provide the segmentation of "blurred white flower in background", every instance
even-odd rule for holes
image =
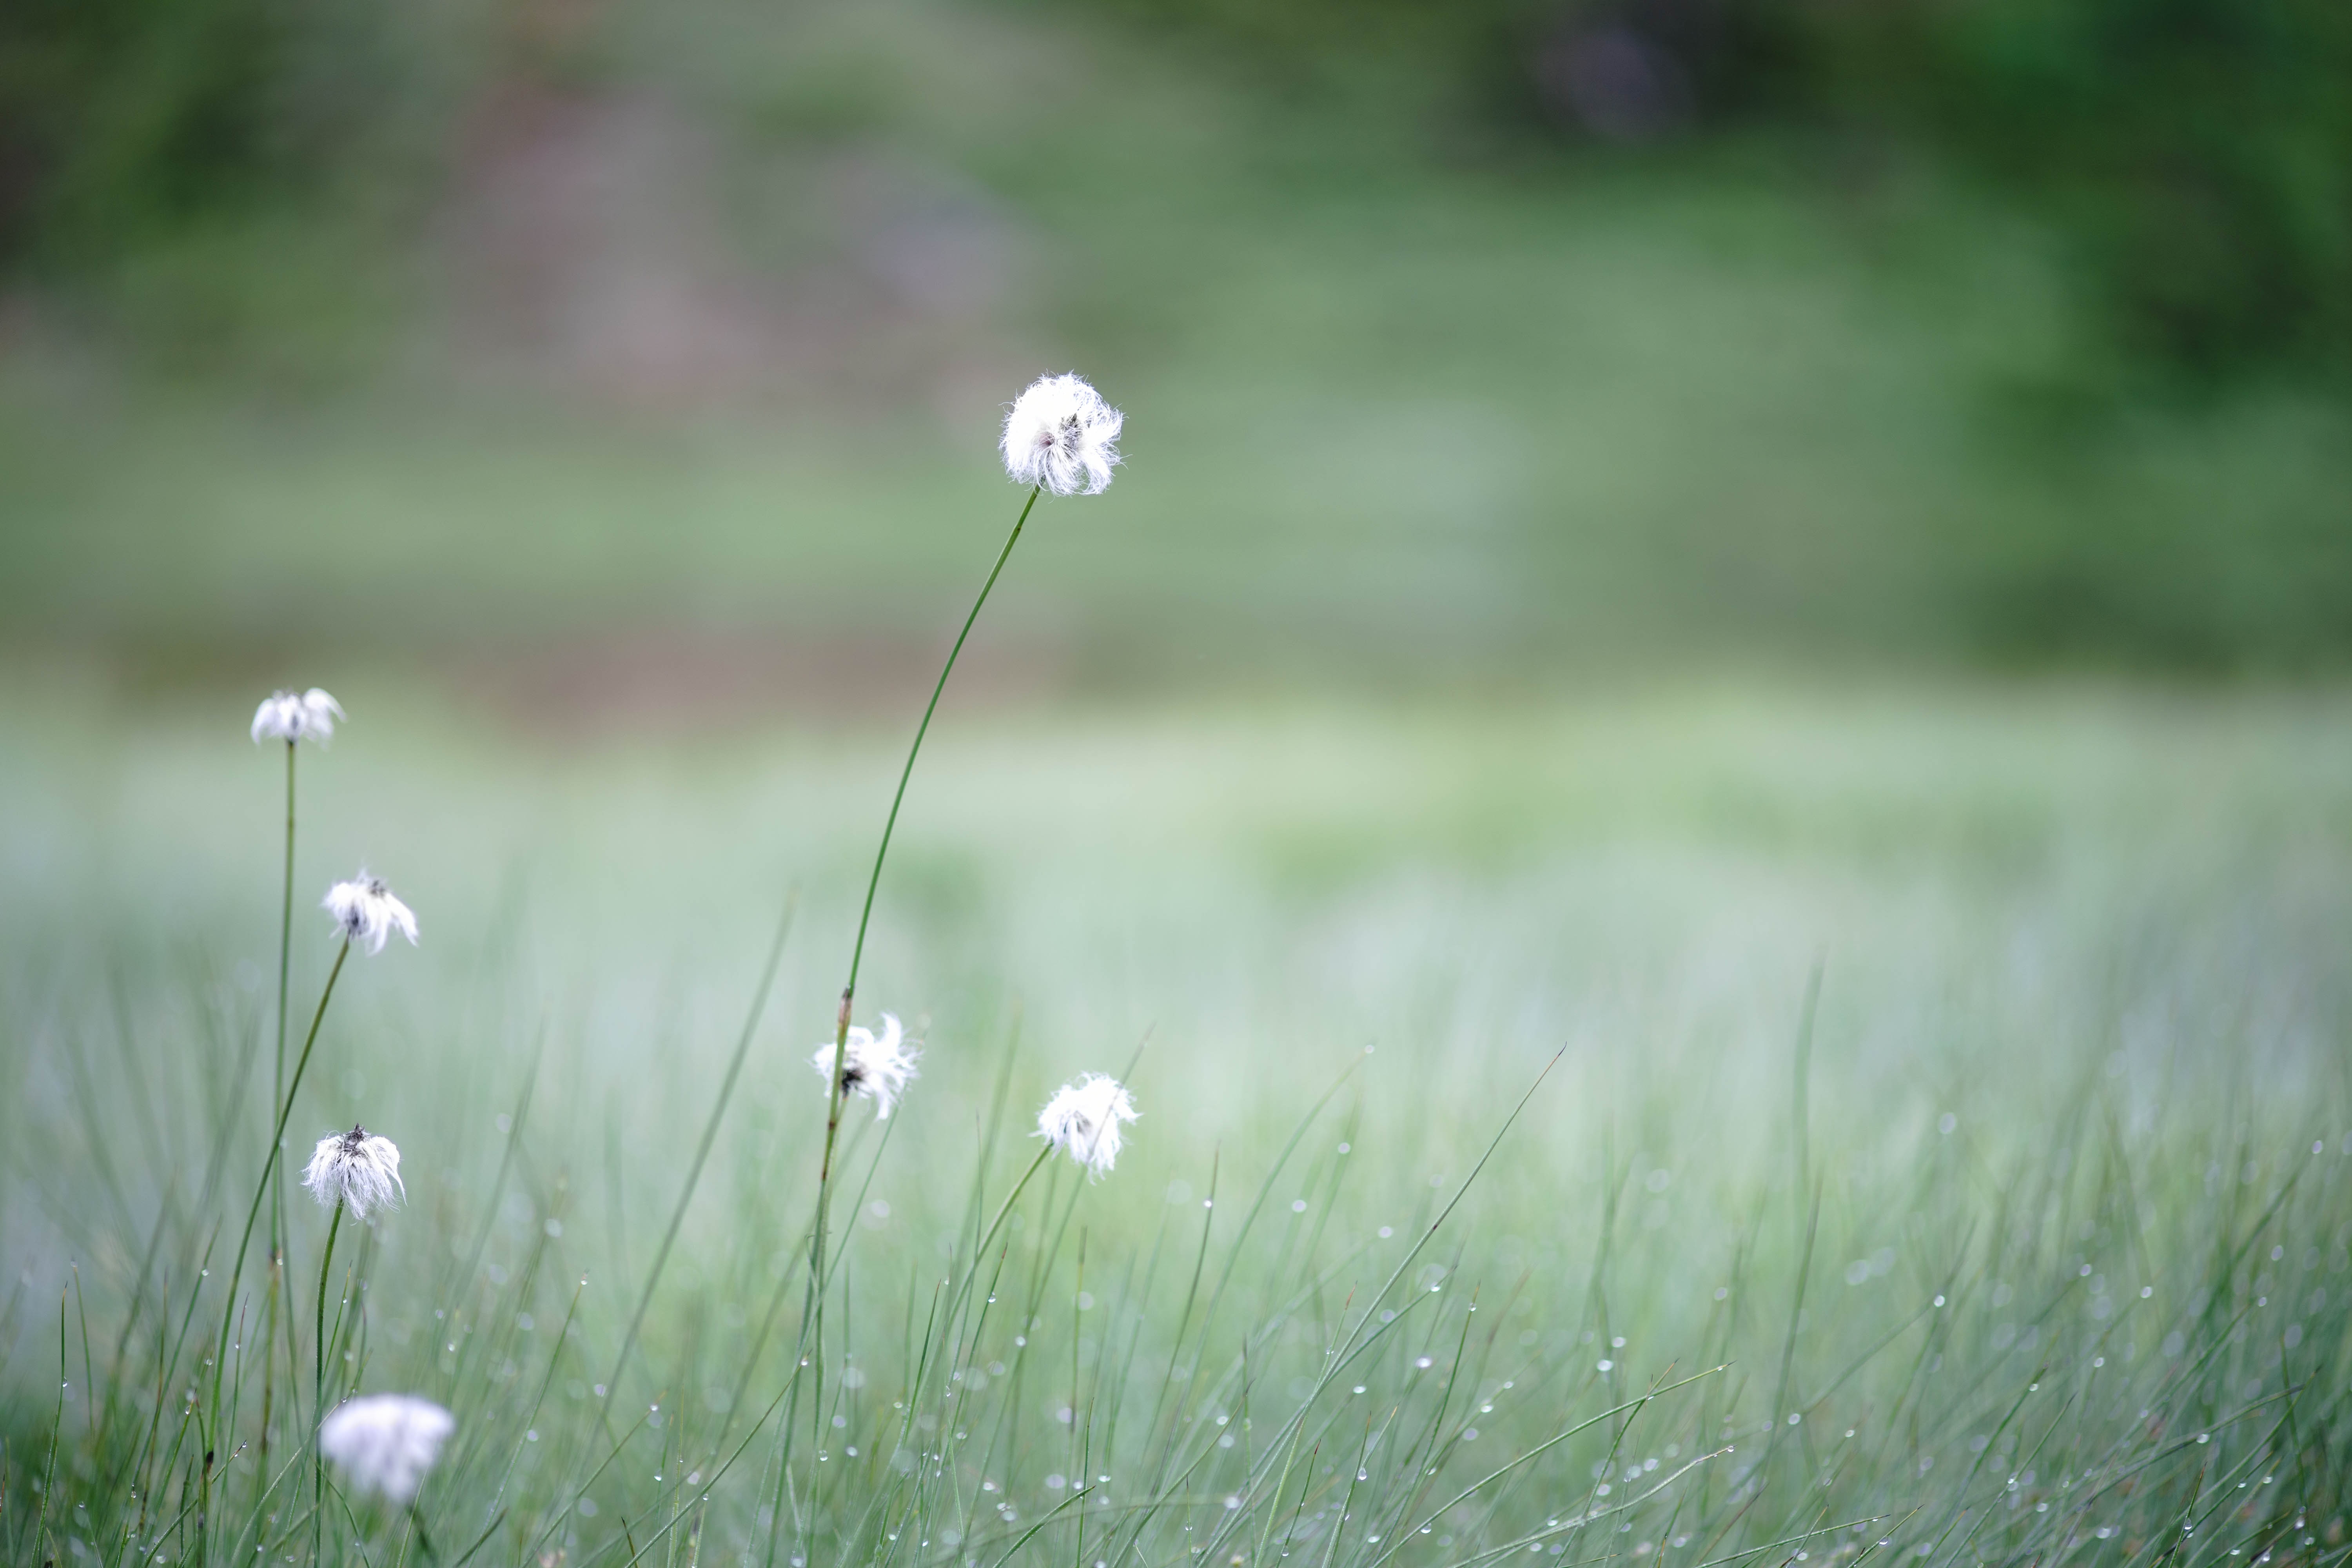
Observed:
[[[1129,1090],[1108,1075],[1088,1073],[1057,1090],[1039,1113],[1037,1135],[1055,1150],[1067,1152],[1075,1162],[1089,1166],[1091,1177],[1111,1171],[1123,1144],[1120,1122],[1133,1123],[1139,1117]]]
[[[339,1203],[349,1209],[355,1219],[364,1221],[373,1211],[388,1207],[404,1197],[404,1185],[399,1174],[399,1151],[388,1138],[368,1133],[357,1124],[349,1132],[331,1134],[318,1142],[302,1181],[322,1206],[332,1208]]]
[[[451,1412],[427,1400],[404,1394],[376,1394],[349,1401],[330,1413],[319,1429],[320,1450],[340,1468],[356,1490],[382,1495],[397,1505],[411,1503],[456,1426]]]
[[[846,1034],[845,1061],[840,1072],[843,1093],[857,1093],[877,1101],[877,1119],[887,1118],[918,1072],[919,1047],[905,1039],[899,1018],[885,1012],[879,1037],[863,1026],[851,1026]],[[811,1059],[815,1072],[830,1080],[836,1055],[835,1044],[823,1044]]]
[[[1108,405],[1090,384],[1074,374],[1040,377],[1010,407],[1003,433],[1002,450],[1008,475],[1019,484],[1041,486],[1058,496],[1100,493],[1107,489],[1121,458],[1115,444],[1123,424],[1123,414]]]
[[[385,883],[362,868],[356,879],[333,885],[322,902],[348,940],[366,944],[371,954],[381,952],[395,929],[415,946],[418,926],[414,913],[398,899],[391,894]]]
[[[323,744],[332,736],[335,720],[343,717],[343,711],[334,699],[321,689],[314,688],[302,694],[280,689],[263,701],[256,710],[250,731],[255,743],[272,737],[291,743],[306,739]]]

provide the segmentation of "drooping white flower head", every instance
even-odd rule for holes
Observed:
[[[272,737],[291,743],[306,739],[323,744],[331,737],[336,719],[343,718],[343,711],[334,699],[321,689],[314,688],[301,694],[289,690],[278,690],[257,708],[250,732],[255,743]]]
[[[887,1118],[918,1072],[919,1047],[905,1039],[899,1018],[885,1012],[879,1037],[863,1026],[853,1026],[847,1030],[845,1065],[840,1071],[843,1093],[858,1093],[876,1101],[877,1120]],[[813,1068],[830,1082],[836,1054],[834,1043],[822,1044],[812,1058]]]
[[[395,929],[414,945],[417,943],[417,921],[410,909],[390,892],[385,883],[362,868],[357,879],[334,884],[322,902],[348,940],[366,944],[370,954],[380,953]]]
[[[331,1134],[319,1141],[302,1181],[323,1208],[343,1205],[355,1219],[365,1221],[371,1213],[404,1199],[404,1185],[399,1174],[399,1151],[388,1138],[369,1134],[357,1124],[349,1132]]]
[[[1002,451],[1008,475],[1018,484],[1041,486],[1056,495],[1097,494],[1107,489],[1121,458],[1116,445],[1124,419],[1120,411],[1108,405],[1088,383],[1073,374],[1040,377],[1009,408],[1002,437]]]
[[[1089,1167],[1091,1178],[1111,1171],[1123,1144],[1120,1122],[1133,1123],[1139,1117],[1129,1090],[1109,1076],[1089,1072],[1057,1090],[1039,1112],[1037,1134],[1054,1149],[1067,1152],[1075,1162]]]
[[[357,1491],[380,1494],[399,1506],[413,1501],[425,1476],[437,1460],[443,1444],[454,1432],[456,1422],[449,1411],[425,1399],[402,1394],[378,1394],[350,1400],[331,1412],[319,1429],[320,1452],[338,1466]]]

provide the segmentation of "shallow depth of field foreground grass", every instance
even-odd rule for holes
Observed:
[[[243,735],[253,695],[141,705],[66,679],[0,691],[0,1245],[5,1248],[0,1543],[13,1563],[308,1562],[562,1564],[1475,1563],[2328,1564],[2346,1558],[2352,1363],[2352,710],[2343,698],[1768,689],[1459,711],[1212,709],[1032,717],[950,702],[910,794],[857,1008],[898,1013],[926,1042],[922,1076],[887,1122],[854,1103],[822,1338],[803,1333],[806,1245],[835,994],[904,729],[680,731],[658,743],[512,738],[396,680],[352,678],[332,749],[303,752],[292,1011],[298,1041],[333,955],[320,893],[365,861],[418,910],[424,941],[349,961],[288,1130],[290,1152],[357,1121],[401,1145],[407,1205],[341,1234],[325,1303],[325,1396],[402,1390],[446,1404],[458,1426],[412,1515],[311,1482],[322,1214],[296,1188],[275,1326],[258,1247],[231,1295],[230,1266],[268,1138],[283,762]],[[1019,1190],[1044,1094],[1085,1068],[1125,1077],[1143,1111],[1115,1172],[1095,1184],[1057,1161]],[[793,920],[730,1096],[728,1068],[787,900]]]

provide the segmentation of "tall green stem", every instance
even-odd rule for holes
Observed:
[[[281,925],[273,1079],[273,1111],[284,1096],[285,1060],[290,963],[290,936],[296,824],[296,742],[289,740],[286,750],[286,832],[281,904]],[[274,1372],[278,1311],[283,1265],[284,1209],[281,1171],[270,1200],[269,1285],[264,1325],[264,1390],[259,1448],[264,1462],[268,1454],[274,1405]],[[266,1461],[257,1467],[257,1478],[266,1478],[268,1468]],[[297,1375],[289,1362],[289,1377]]]
[[[324,1364],[324,1309],[333,1251],[344,1205],[339,1200],[333,1207],[329,1234],[322,1255],[317,1298],[314,1333],[314,1416],[322,1421],[326,1411],[323,1401]],[[324,1511],[323,1454],[314,1441],[314,1522],[313,1563],[323,1563],[322,1533]]]
[[[811,1249],[810,1307],[803,1319],[810,1328],[817,1374],[817,1396],[812,1405],[822,1415],[822,1312],[830,1182],[845,1091],[842,1072],[862,955],[880,878],[913,768],[947,683],[972,628],[1020,537],[1042,489],[1034,487],[950,648],[910,745],[883,830],[863,904],[849,971],[837,1010],[835,1067],[830,1077],[826,1133],[821,1160],[818,1200]]]
[[[296,742],[287,742],[286,795],[286,830],[281,906],[281,928],[273,1086],[273,1107],[283,1100],[285,1094],[286,1046],[290,962],[290,935],[296,833]],[[279,1244],[283,1207],[282,1179],[273,1202],[271,1237],[273,1254]]]
[[[842,1073],[862,956],[882,870],[915,763],[952,670],[978,617],[1020,537],[1043,487],[1034,486],[950,650],[914,736],[889,808],[863,902],[848,973],[837,1009],[835,1051],[828,1091],[828,1108],[799,1347],[789,1373],[797,1402],[797,1383],[803,1366],[816,1373],[812,1409],[820,1431],[823,1419],[822,1321],[831,1182],[845,1093]],[[772,1565],[791,1452],[787,1442],[778,1477],[778,1507],[771,1526],[768,1557]],[[788,1431],[794,1416],[789,1407],[784,1419]]]
[[[855,991],[877,889],[912,769],[944,689],[965,643],[1023,531],[1042,487],[1032,490],[952,645],[916,732],[896,791],[877,851],[862,910],[838,1026],[839,1035],[845,1040],[849,1005]]]

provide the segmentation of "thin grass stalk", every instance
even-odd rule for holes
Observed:
[[[323,1249],[317,1295],[314,1331],[314,1415],[322,1423],[325,1414],[323,1394],[326,1339],[325,1318],[325,1300],[330,1279],[331,1266],[344,1205],[340,1200],[333,1206],[327,1239]],[[314,1510],[313,1563],[322,1562],[322,1510]],[[314,1441],[314,1496],[322,1495],[324,1455]]]
[[[669,1222],[606,1384],[604,1411],[608,1416],[613,1400],[617,1397],[622,1371],[640,1332],[654,1295],[715,1141],[768,1000],[797,906],[797,892],[789,894],[765,961],[752,1003]]]
[[[272,1108],[283,1101],[285,1091],[286,1047],[290,975],[290,950],[296,834],[296,806],[297,742],[289,738],[286,744],[286,828],[282,868],[280,945],[276,1006]],[[285,1220],[282,1166],[270,1202],[269,1264],[271,1274],[264,1328],[264,1377],[259,1471],[265,1475],[274,1406],[274,1353],[284,1252]]]
[[[285,1130],[290,1116],[291,1105],[314,1049],[326,1010],[351,949],[351,939],[347,935],[338,949],[295,1068],[279,1105],[263,1173],[248,1209],[235,1262],[227,1280],[228,1300],[233,1304],[241,1277],[241,1271],[264,1199],[268,1196],[280,1158]],[[215,1403],[216,1406],[233,1311],[224,1309],[222,1332],[215,1360]]]
[[[1505,1119],[1467,1175],[1367,1303],[1365,1310],[1335,1353],[1328,1358],[1307,1399],[1286,1420],[1269,1443],[1268,1453],[1288,1438],[1290,1427],[1304,1421],[1307,1411],[1354,1357],[1395,1326],[1405,1322],[1412,1307],[1426,1296],[1408,1302],[1390,1322],[1373,1327],[1381,1301],[1386,1299],[1464,1197],[1545,1079],[1565,1053],[1565,1047],[1547,1062]],[[1253,1489],[1259,1478],[1252,1477]],[[1373,1329],[1368,1339],[1364,1331]]]
[[[820,1166],[816,1215],[811,1243],[811,1264],[803,1339],[811,1348],[795,1360],[811,1359],[819,1386],[812,1408],[822,1410],[824,1272],[833,1161],[845,1095],[843,1073],[856,984],[878,884],[913,768],[947,683],[972,628],[1022,533],[1043,487],[1033,488],[949,652],[914,736],[887,814],[863,902],[849,969],[837,1010],[835,1067],[830,1075],[826,1130]]]
[[[40,1492],[40,1502],[34,1532],[35,1558],[40,1561],[48,1561],[47,1554],[42,1550],[46,1536],[48,1503],[54,1490],[58,1450],[61,1437],[67,1352],[66,1305],[65,1294],[61,1290],[59,1322],[59,1390],[53,1416],[51,1437]]]
[[[951,1324],[967,1304],[981,1263],[1023,1192],[1055,1152],[1049,1146],[1040,1150],[1025,1171],[1008,1192],[974,1249],[962,1279],[949,1300],[945,1321]]]
[[[1085,1276],[1087,1232],[1081,1227],[1076,1247],[1070,1345],[1071,1388],[1070,1400],[1070,1475],[1073,1485],[1083,1483],[1088,1449],[1081,1426],[1081,1396],[1082,1373],[1080,1356],[1082,1338],[1080,1315],[1086,1309]],[[1085,1535],[1083,1512],[1074,1518],[1073,1568],[1082,1557]]]

